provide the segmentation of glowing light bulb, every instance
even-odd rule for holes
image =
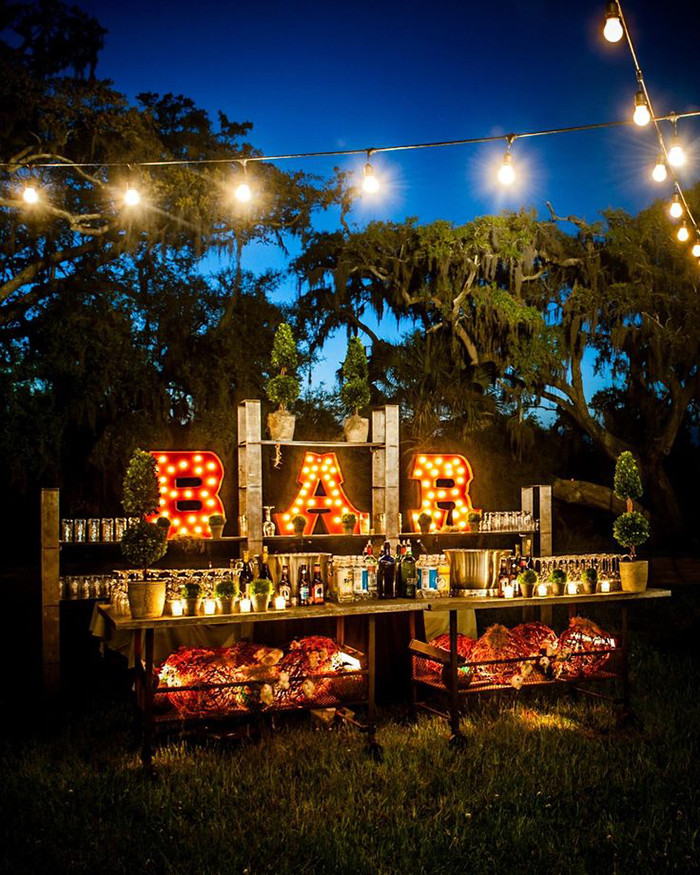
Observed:
[[[22,194],[23,200],[28,204],[32,205],[38,203],[39,199],[39,195],[38,191],[33,183],[28,183],[25,187]]]
[[[624,32],[620,18],[618,7],[616,2],[609,2],[607,5],[603,34],[606,40],[610,42],[615,43],[622,39]]]
[[[634,123],[639,126],[645,126],[651,121],[651,116],[644,92],[641,89],[636,92],[635,99],[635,108],[633,116]]]
[[[681,217],[683,213],[683,207],[680,200],[678,193],[675,193],[673,196],[672,201],[669,208],[669,212],[672,218],[676,219]]]
[[[363,189],[366,193],[373,194],[377,193],[379,189],[379,182],[374,174],[374,170],[371,163],[367,162],[364,168]]]
[[[242,203],[246,203],[250,201],[252,197],[252,192],[250,186],[245,182],[241,182],[236,187],[234,191],[234,195],[237,200]]]
[[[512,161],[512,156],[509,150],[504,154],[502,166],[499,168],[498,175],[499,182],[504,185],[511,185],[515,180],[515,170]]]
[[[700,241],[694,244],[691,251],[693,256],[696,257],[700,257]]]
[[[129,207],[137,206],[141,202],[141,197],[139,192],[131,182],[127,186],[124,196],[124,204]]]
[[[689,231],[685,222],[679,227],[677,233],[677,239],[681,242],[686,242],[690,237]]]
[[[652,171],[652,179],[657,182],[662,182],[666,180],[668,174],[664,156],[660,154]]]
[[[671,142],[671,146],[668,152],[668,162],[674,167],[680,167],[684,165],[686,161],[686,156],[683,148],[677,135],[675,135]]]

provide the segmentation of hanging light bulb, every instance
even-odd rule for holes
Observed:
[[[685,221],[684,221],[677,231],[677,239],[681,242],[686,242],[690,237],[689,230]]]
[[[614,43],[620,41],[624,33],[617,4],[616,2],[608,2],[605,15],[605,23],[603,33],[606,40]]]
[[[680,200],[678,193],[676,192],[673,196],[669,209],[669,212],[672,218],[676,219],[681,217],[683,214],[683,206]]]
[[[243,174],[242,179],[239,181],[234,190],[234,197],[241,203],[248,203],[252,198],[252,190],[247,180],[247,163],[245,159],[239,163],[241,163]]]
[[[696,257],[700,258],[700,240],[697,240],[693,246],[691,251],[693,256]]]
[[[512,160],[511,147],[513,139],[509,137],[506,151],[504,155],[502,164],[498,172],[498,179],[501,184],[506,185],[511,185],[515,180],[515,171]]]
[[[139,191],[132,182],[128,182],[124,197],[124,204],[128,207],[134,207],[139,205],[141,198]]]
[[[684,165],[686,161],[686,156],[677,133],[675,133],[668,152],[668,162],[674,167],[680,167]]]
[[[660,153],[657,158],[656,163],[652,171],[652,179],[657,182],[662,182],[666,180],[668,174],[664,156]]]
[[[367,151],[367,161],[364,167],[363,185],[363,189],[366,193],[373,194],[377,193],[379,189],[379,182],[374,173],[374,170],[370,161],[371,152]]]
[[[651,121],[651,116],[645,95],[643,90],[639,89],[636,93],[635,98],[635,108],[633,116],[634,123],[639,126],[645,126]]]
[[[24,202],[30,205],[38,203],[39,199],[39,193],[34,183],[32,182],[28,182],[23,189],[22,195]]]

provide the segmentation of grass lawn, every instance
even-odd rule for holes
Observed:
[[[174,740],[157,751],[155,779],[141,772],[137,752],[127,750],[132,736],[133,713],[125,702],[103,702],[66,719],[57,729],[0,742],[1,781],[0,864],[4,872],[316,873],[423,873],[458,872],[627,873],[700,871],[700,669],[693,655],[668,655],[646,645],[634,651],[635,705],[645,730],[618,732],[608,705],[544,696],[482,701],[462,723],[470,744],[464,752],[449,749],[443,722],[425,716],[412,726],[399,709],[383,710],[380,734],[386,759],[379,765],[363,755],[362,737],[351,730],[313,731],[306,721],[284,726],[258,744],[231,749],[193,747]]]

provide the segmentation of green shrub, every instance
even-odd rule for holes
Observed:
[[[639,511],[632,511],[620,515],[615,521],[613,527],[613,534],[615,538],[621,545],[629,550],[632,559],[635,555],[635,548],[646,541],[650,534],[650,528],[648,520]]]
[[[188,583],[182,584],[181,589],[181,596],[185,599],[198,599],[201,595],[201,585],[198,583],[192,582]]]
[[[123,482],[123,495],[122,504],[127,514],[143,517],[156,512],[159,507],[159,487],[157,475],[157,465],[155,457],[150,453],[142,450],[136,449],[129,463]]]
[[[522,586],[524,584],[532,586],[536,584],[538,580],[538,576],[536,572],[532,569],[526,569],[518,574],[517,579],[518,583]]]
[[[277,404],[279,408],[284,409],[291,406],[297,399],[300,393],[300,388],[299,381],[295,376],[285,375],[277,375],[269,380],[267,387],[267,394],[268,398],[273,404]]]
[[[272,580],[259,578],[253,580],[251,586],[252,593],[257,596],[271,595],[273,588]]]
[[[142,519],[133,525],[128,527],[121,540],[121,550],[126,559],[134,565],[144,570],[144,575],[149,566],[164,556],[168,548],[165,530],[160,526]]]
[[[208,522],[210,526],[220,526],[225,525],[225,517],[220,514],[213,514],[208,517]]]
[[[625,451],[619,455],[616,464],[614,479],[614,491],[617,497],[625,501],[636,500],[642,496],[643,490],[641,480],[635,460],[631,452]],[[629,506],[627,510],[632,510]]]
[[[343,526],[348,527],[352,527],[354,528],[357,522],[357,518],[355,514],[349,512],[342,515],[341,520]]]
[[[589,567],[584,570],[583,577],[584,581],[590,584],[595,585],[598,579],[598,573],[596,569],[592,567]]]
[[[627,510],[614,521],[613,528],[613,536],[621,545],[629,550],[630,558],[634,560],[636,553],[636,547],[643,543],[650,537],[650,526],[648,520],[638,511],[633,511],[633,501],[640,498],[643,491],[641,481],[635,460],[630,452],[626,451],[619,455],[616,464],[614,479],[614,491],[618,498],[626,501]]]
[[[301,386],[295,372],[298,365],[298,355],[296,345],[290,327],[287,323],[281,323],[275,334],[271,359],[272,369],[279,372],[268,381],[267,388],[268,399],[280,409],[285,409],[293,404],[299,396]]]
[[[567,573],[562,569],[556,568],[551,571],[549,578],[549,583],[565,584],[568,578]]]
[[[419,526],[424,526],[422,527],[429,526],[432,522],[432,516],[425,512],[421,512],[418,517],[418,522]]]
[[[239,590],[238,581],[234,579],[230,574],[217,582],[215,589],[215,595],[220,598],[231,598],[238,594]]]
[[[358,337],[351,337],[348,342],[347,352],[342,367],[341,401],[348,414],[359,414],[359,410],[367,406],[370,401],[370,391],[368,379],[368,365],[364,345]]]
[[[155,520],[155,524],[160,528],[164,529],[167,532],[171,526],[171,522],[169,518],[164,516],[160,516]]]
[[[295,531],[303,531],[306,525],[307,520],[304,516],[300,514],[296,514],[292,519],[292,524]]]

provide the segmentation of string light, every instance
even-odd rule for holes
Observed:
[[[656,163],[652,171],[652,179],[657,182],[662,182],[667,179],[668,173],[665,160],[663,155],[661,152],[657,158]]]
[[[681,217],[683,214],[683,209],[678,192],[675,192],[673,196],[671,203],[669,207],[669,212],[672,218],[676,219]]]
[[[252,191],[247,181],[247,168],[245,160],[241,162],[243,173],[243,179],[239,182],[234,191],[235,198],[241,203],[248,203],[252,198]]]
[[[125,206],[130,207],[138,206],[141,200],[141,197],[139,192],[132,182],[128,183],[123,199]]]
[[[33,205],[39,202],[39,193],[34,183],[28,182],[25,186],[22,193],[22,197],[25,203],[29,205]]]
[[[504,155],[502,164],[498,172],[498,178],[500,183],[504,185],[511,185],[515,180],[515,171],[512,160],[511,147],[514,138],[512,135],[508,138],[506,151]]]
[[[633,120],[636,125],[642,127],[647,125],[651,121],[651,116],[644,91],[640,89],[636,92],[635,99],[635,108],[633,116]]]
[[[606,9],[603,33],[606,40],[613,43],[619,42],[624,34],[617,2],[609,2]]]
[[[681,242],[686,242],[690,237],[689,230],[685,221],[684,221],[678,229],[677,234],[677,239]]]
[[[371,151],[367,151],[367,160],[364,167],[363,184],[363,191],[369,194],[374,194],[378,192],[379,188],[379,182],[374,173],[374,170],[370,161]]]
[[[700,239],[695,241],[695,243],[692,248],[691,252],[694,257],[696,257],[700,258]]]
[[[674,133],[668,153],[668,162],[674,167],[680,167],[684,165],[686,161],[686,155],[678,136],[675,121],[674,124]]]

